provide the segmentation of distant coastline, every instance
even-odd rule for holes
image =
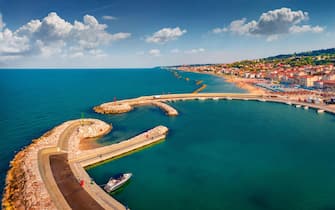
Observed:
[[[221,75],[213,73],[214,72],[201,72],[189,70],[181,69],[173,69],[179,71],[195,73],[200,74],[206,74],[211,75],[222,78],[225,81],[229,83],[233,84],[237,87],[246,91],[249,93],[254,94],[266,94],[268,91],[250,84],[247,79],[239,78],[233,75],[225,75],[221,74]]]

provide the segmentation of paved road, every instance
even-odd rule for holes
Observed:
[[[89,210],[93,209],[96,210],[100,210],[104,209],[96,202],[82,186],[80,186],[79,182],[73,173],[68,163],[67,154],[59,154],[55,155],[50,155],[50,163],[52,172],[57,184],[57,185],[62,193],[68,204],[73,210]],[[83,183],[86,184],[91,184],[89,183]]]
[[[82,187],[81,187],[68,162],[68,142],[71,136],[80,125],[85,124],[91,124],[91,122],[82,122],[78,121],[69,125],[61,134],[58,141],[57,147],[46,148],[39,151],[38,156],[39,168],[41,176],[50,195],[57,208],[62,210],[73,209],[96,209],[125,209],[121,204],[108,195],[103,192],[106,199],[104,200],[96,198],[100,201],[97,201]],[[103,201],[103,204],[99,205],[99,202]],[[105,208],[101,206],[105,204]],[[115,205],[119,208],[114,208]],[[109,204],[106,200],[110,201]],[[85,183],[86,185],[91,183]]]

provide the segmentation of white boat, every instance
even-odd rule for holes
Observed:
[[[306,110],[310,108],[308,106],[304,106],[304,110],[305,108]]]
[[[295,106],[297,107],[295,108],[300,108],[302,106],[299,104]]]
[[[109,193],[110,193],[121,187],[124,184],[131,178],[132,174],[133,173],[123,173],[125,174],[120,174],[114,177],[111,177],[108,182],[104,187],[104,190]]]

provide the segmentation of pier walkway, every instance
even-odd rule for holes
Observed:
[[[80,133],[80,128],[86,126],[90,127],[95,122],[78,120],[69,125],[59,136],[57,147],[45,148],[39,151],[38,156],[39,167],[40,173],[50,196],[57,209],[121,209],[125,210],[127,208],[109,195],[99,186],[91,180],[84,167],[126,154],[133,151],[165,139],[168,129],[163,126],[158,126],[152,129],[142,133],[130,139],[112,145],[89,150],[80,151],[78,146],[73,146],[76,139],[81,138]],[[107,133],[110,129],[96,127],[98,131],[95,136],[91,134],[89,137],[101,136]],[[80,181],[84,183],[82,187]]]
[[[103,114],[110,114],[125,113],[131,111],[134,107],[139,106],[144,106],[151,105],[156,106],[163,110],[166,114],[170,116],[174,116],[178,115],[178,111],[168,104],[164,103],[165,102],[180,100],[208,99],[212,99],[233,98],[237,99],[240,98],[261,98],[263,95],[247,94],[221,93],[192,93],[190,94],[170,94],[164,95],[144,96],[136,98],[104,103],[100,105],[93,108],[95,112]]]
[[[238,93],[192,93],[190,94],[170,94],[162,95],[144,96],[136,98],[123,100],[112,102],[104,103],[98,106],[94,107],[94,109],[97,113],[108,114],[119,113],[113,110],[117,107],[132,107],[136,104],[137,106],[152,105],[156,105],[167,113],[171,110],[175,110],[173,113],[179,113],[172,106],[165,102],[172,102],[182,100],[182,101],[189,100],[252,100],[274,102],[289,104],[297,105],[298,104],[319,110],[323,110],[330,113],[335,113],[335,108],[328,105],[322,104],[316,104],[308,103],[297,101],[290,100],[275,94],[260,94]],[[132,109],[124,109],[123,112],[128,112],[132,110]],[[167,106],[157,105],[157,103],[163,104]]]

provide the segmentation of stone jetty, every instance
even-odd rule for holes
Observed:
[[[165,103],[168,102],[175,101],[198,100],[242,100],[249,101],[272,102],[285,103],[285,104],[301,106],[308,106],[314,109],[321,109],[329,113],[335,113],[335,107],[323,104],[312,104],[294,100],[290,100],[279,95],[273,94],[264,94],[242,93],[187,93],[183,94],[170,94],[162,95],[144,96],[136,98],[104,103],[100,105],[93,108],[97,113],[106,114],[122,113],[119,112],[120,107],[124,107],[123,112],[128,112],[132,110],[136,106],[142,106],[151,105],[156,106],[160,108],[165,111],[168,115],[173,116],[178,115],[178,111],[174,109],[171,105]]]
[[[97,209],[125,209],[127,208],[102,190],[96,183],[80,186],[78,179],[89,183],[91,179],[83,167],[108,159],[119,156],[164,139],[168,130],[165,126],[158,126],[128,140],[108,146],[94,149],[81,151],[79,148],[80,140],[88,138],[96,138],[105,135],[112,129],[112,126],[100,120],[94,119],[82,119],[76,120],[68,121],[56,127],[39,138],[33,141],[33,143],[18,153],[11,163],[11,167],[7,174],[6,181],[6,185],[2,201],[2,209],[79,209],[83,210],[92,208]],[[66,173],[66,179],[63,178]]]
[[[171,106],[158,100],[138,99],[140,100],[129,100],[113,102],[105,103],[100,105],[93,108],[95,112],[103,114],[116,114],[125,113],[131,111],[134,107],[141,106],[154,106],[158,107],[162,110],[169,116],[176,116],[178,115],[178,111]]]

